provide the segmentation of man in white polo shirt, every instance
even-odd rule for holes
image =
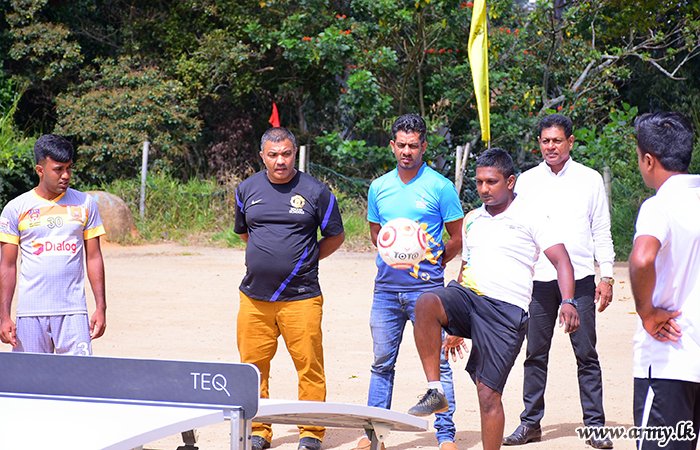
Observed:
[[[636,120],[638,166],[645,184],[656,191],[656,195],[646,200],[639,210],[633,247],[629,261],[631,283],[639,320],[634,339],[634,419],[636,427],[672,427],[673,433],[666,442],[650,435],[639,437],[637,450],[666,448],[689,450],[696,448],[700,426],[700,176],[688,174],[693,148],[693,132],[690,120],[674,111],[640,115]]]
[[[441,328],[451,335],[472,339],[472,347],[466,369],[476,384],[480,407],[483,448],[488,450],[501,448],[505,418],[501,397],[508,375],[521,348],[528,322],[528,305],[531,297],[533,268],[540,248],[556,267],[563,303],[559,318],[567,333],[575,331],[579,323],[578,313],[572,304],[574,291],[573,269],[565,248],[547,217],[513,192],[515,181],[513,161],[505,150],[494,148],[482,153],[476,161],[476,182],[478,193],[484,205],[465,216],[462,232],[462,264],[458,282],[453,281],[445,288],[439,288],[422,294],[416,303],[414,337],[428,383],[428,392],[408,413],[423,416],[446,410],[449,406],[440,380]]]
[[[519,176],[515,188],[516,193],[529,201],[535,202],[544,209],[560,232],[573,266],[576,283],[574,296],[581,323],[580,328],[569,336],[577,362],[579,391],[584,425],[592,427],[605,426],[601,369],[596,348],[596,301],[600,312],[604,311],[612,300],[614,250],[611,236],[609,208],[601,175],[594,170],[572,160],[569,154],[575,139],[570,118],[553,113],[540,121],[538,138],[544,161]],[[542,434],[540,423],[544,415],[548,360],[556,317],[562,300],[557,283],[557,273],[547,258],[540,257],[535,268],[524,374],[523,400],[525,408],[521,415],[521,423],[514,432],[503,440],[504,445],[519,445],[540,439]],[[607,438],[591,437],[586,443],[595,448],[613,448],[613,442]],[[601,280],[595,285],[595,261],[599,263]]]

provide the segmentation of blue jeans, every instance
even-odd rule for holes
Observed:
[[[368,400],[368,406],[390,409],[391,405],[395,372],[395,366],[405,326],[408,320],[415,324],[415,304],[422,291],[412,292],[392,292],[375,290],[370,319],[370,324],[373,341],[374,363],[372,364]],[[440,371],[441,379],[449,405],[449,412],[436,414],[436,418],[434,424],[438,445],[446,441],[454,441],[456,429],[452,417],[455,410],[454,390],[450,365],[442,352]]]

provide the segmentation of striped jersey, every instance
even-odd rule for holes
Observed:
[[[19,196],[6,205],[0,217],[0,242],[15,244],[20,247],[21,261],[17,292],[17,317],[62,315],[87,313],[84,285],[84,241],[105,234],[96,202],[88,195],[70,188],[55,200],[47,200],[41,197],[33,190]]]

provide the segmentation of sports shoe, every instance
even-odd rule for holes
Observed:
[[[298,450],[320,450],[322,445],[322,441],[318,439],[311,437],[302,437],[299,443]]]
[[[427,416],[431,414],[445,412],[449,410],[449,405],[445,395],[436,389],[429,389],[420,401],[408,411],[408,414],[416,416]]]
[[[265,449],[270,448],[271,444],[269,444],[271,443],[261,436],[255,435],[253,435],[251,439],[251,446],[252,450],[261,450]]]

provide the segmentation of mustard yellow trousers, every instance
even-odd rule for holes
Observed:
[[[322,296],[296,301],[280,301],[272,302],[255,300],[240,292],[240,306],[237,321],[237,343],[241,362],[254,364],[259,370],[261,375],[261,398],[269,398],[269,385],[270,363],[276,352],[279,336],[282,336],[293,361],[298,375],[298,400],[326,401],[326,386],[322,342],[322,312],[323,300]],[[323,440],[326,428],[314,426],[299,426],[300,438],[309,437]],[[271,424],[255,423],[252,424],[252,435],[259,435],[271,443],[273,434]]]

